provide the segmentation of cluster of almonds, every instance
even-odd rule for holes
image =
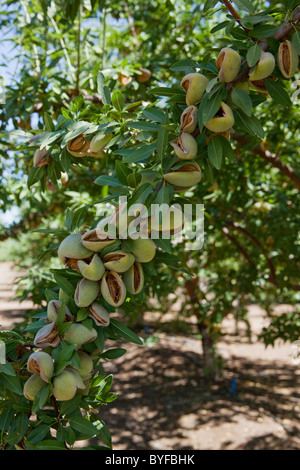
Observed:
[[[200,73],[188,73],[181,81],[181,86],[186,92],[186,101],[187,107],[182,114],[180,120],[180,129],[182,132],[176,142],[172,143],[176,156],[181,160],[192,160],[197,156],[198,150],[197,143],[193,134],[196,130],[198,123],[198,109],[196,105],[200,102],[206,90],[209,79]],[[270,52],[266,52],[262,50],[260,59],[255,68],[250,69],[248,79],[237,83],[233,88],[239,88],[249,94],[249,85],[257,91],[266,93],[265,79],[271,75],[275,67],[275,58]],[[165,180],[174,186],[175,190],[179,191],[190,188],[201,180],[201,171],[197,163],[189,163],[181,165],[179,169],[168,172],[164,177]],[[224,47],[220,52],[216,61],[216,64],[219,70],[219,78],[220,82],[230,83],[236,78],[240,70],[242,61],[241,57],[238,52],[228,47]],[[232,110],[228,104],[222,102],[220,108],[214,117],[203,125],[215,134],[222,134],[229,138],[230,131],[234,124],[234,116]],[[286,78],[290,78],[294,75],[298,68],[298,55],[291,41],[287,40],[280,44],[278,51],[278,65],[282,74]]]
[[[102,297],[111,307],[120,307],[125,300],[128,293],[137,294],[142,290],[144,283],[144,277],[142,263],[150,262],[154,258],[156,251],[156,244],[149,238],[138,238],[132,241],[132,252],[118,250],[107,253],[101,257],[101,251],[116,241],[105,232],[97,229],[93,229],[82,233],[75,233],[66,237],[59,246],[58,255],[65,267],[79,271],[82,276],[75,289],[74,300],[77,307],[87,309],[89,317],[93,319],[96,326],[106,327],[110,324],[110,318],[108,312],[98,301]],[[97,338],[97,332],[95,328],[89,329],[78,320],[64,303],[70,298],[60,289],[59,300],[51,300],[47,307],[47,324],[38,331],[34,339],[34,346],[40,349],[29,356],[27,367],[33,374],[26,382],[24,386],[24,396],[33,401],[37,392],[47,383],[52,383],[52,394],[59,401],[69,400],[74,397],[78,389],[80,394],[87,394],[89,389],[89,381],[91,377],[93,368],[93,357],[84,350],[84,345],[93,341]],[[51,348],[56,348],[62,341],[75,347],[79,355],[80,363],[79,369],[68,366],[61,372],[55,375],[54,361],[51,355]],[[60,334],[57,324],[60,308],[64,308],[64,321],[71,324]]]
[[[67,145],[68,152],[72,155],[76,157],[89,157],[102,158],[105,154],[104,152],[105,148],[112,138],[113,134],[108,134],[98,133],[89,140],[85,134],[81,134],[68,142]],[[49,155],[49,151],[46,147],[36,151],[33,158],[33,167],[39,167],[47,165],[51,162],[51,155]]]

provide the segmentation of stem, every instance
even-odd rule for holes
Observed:
[[[102,18],[103,23],[102,40],[102,70],[104,70],[105,64],[105,58],[106,40],[106,10],[104,7],[103,12],[103,20]]]
[[[51,22],[57,35],[59,35],[59,41],[61,45],[63,52],[65,56],[66,62],[70,70],[71,76],[72,74],[72,79],[75,79],[74,68],[72,65],[66,46],[65,42],[64,41],[63,36],[57,25],[57,24],[54,19],[49,13],[49,9],[48,11],[48,14]]]
[[[229,12],[235,19],[239,25],[243,28],[244,31],[249,32],[250,30],[244,27],[241,23],[241,18],[237,11],[235,9],[228,0],[222,0],[222,2]]]
[[[35,57],[36,69],[36,71],[39,75],[41,71],[41,70],[39,57],[37,45],[33,43],[32,45]],[[25,13],[26,22],[29,26],[31,22],[31,21],[28,9],[26,3],[22,0],[20,2],[23,8]]]
[[[79,89],[80,73],[80,69],[81,59],[80,55],[81,37],[81,3],[80,3],[78,11],[78,22],[77,41],[77,62],[76,81],[76,88],[78,95],[79,93]]]

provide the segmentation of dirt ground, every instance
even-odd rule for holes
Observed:
[[[145,318],[156,341],[147,341],[145,346],[126,344],[127,353],[119,359],[105,363],[105,370],[115,375],[113,391],[120,393],[120,397],[114,402],[100,410],[100,416],[107,424],[113,436],[114,450],[138,450],[142,449],[159,450],[183,450],[187,449],[202,450],[253,450],[267,449],[300,450],[300,430],[299,417],[300,405],[299,382],[300,368],[291,361],[291,344],[278,343],[275,348],[266,347],[256,341],[257,335],[267,323],[266,313],[255,305],[250,305],[249,316],[252,329],[251,343],[249,343],[244,325],[240,325],[241,332],[236,337],[234,319],[229,317],[224,324],[226,333],[217,350],[226,364],[215,382],[211,383],[203,376],[200,341],[191,336],[162,333],[155,329],[152,315]],[[11,327],[13,322],[21,321],[23,309],[31,307],[29,303],[20,305],[14,301],[10,302],[15,275],[10,263],[0,263],[0,329]],[[279,305],[278,310],[285,313],[290,306]],[[106,346],[116,347],[115,342]],[[144,332],[137,332],[146,338]]]

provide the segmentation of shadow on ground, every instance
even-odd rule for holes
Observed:
[[[120,397],[107,407],[103,407],[100,414],[111,430],[115,449],[268,449],[300,449],[300,431],[297,420],[299,416],[299,392],[296,385],[295,365],[246,360],[233,356],[216,381],[211,383],[204,377],[200,362],[201,356],[193,352],[186,352],[179,348],[164,347],[160,344],[152,348],[130,346],[126,355],[116,361],[107,363],[105,367],[109,373],[116,373],[116,378],[113,390],[120,393]],[[236,391],[233,395],[235,382]]]

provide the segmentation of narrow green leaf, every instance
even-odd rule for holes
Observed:
[[[96,427],[89,421],[85,418],[76,414],[77,415],[71,415],[71,416],[69,420],[70,426],[77,431],[81,433],[92,437],[92,436],[96,435],[97,431]]]
[[[298,53],[299,56],[300,54],[300,31],[295,31],[293,35],[292,41],[293,45]]]
[[[199,113],[200,112],[200,107],[202,111],[201,119],[202,117],[201,122],[206,123],[211,119],[213,118],[220,108],[223,97],[223,93],[224,91],[222,87],[220,87],[217,92],[213,93],[212,96],[208,95],[205,96],[201,102],[199,109]]]
[[[161,123],[164,118],[165,114],[162,110],[156,108],[152,108],[151,107],[144,109],[142,113],[145,117],[146,118],[152,121]]]
[[[248,117],[243,111],[239,110],[235,110],[234,112],[235,120],[235,125],[240,128],[246,132],[258,137],[261,139],[265,138],[264,137],[264,130],[259,120],[254,116]]]
[[[132,171],[128,166],[121,162],[117,160],[115,163],[115,167],[116,173],[118,179],[123,185],[127,185],[127,179],[128,175],[132,173]]]
[[[221,168],[222,164],[223,150],[222,145],[219,140],[218,140],[213,137],[209,140],[208,147],[207,146],[209,160],[210,160],[216,169],[218,170]]]
[[[94,184],[101,186],[105,186],[108,185],[114,187],[123,187],[123,184],[120,183],[117,178],[114,177],[110,175],[100,175],[94,182]]]
[[[250,36],[256,38],[266,38],[272,36],[277,32],[278,28],[277,26],[271,25],[261,25],[256,27],[247,34]]]
[[[2,373],[6,375],[12,376],[16,376],[16,373],[12,365],[8,362],[4,363],[6,364],[0,364],[0,373]]]
[[[214,137],[214,138],[219,141],[223,148],[223,156],[228,158],[228,159],[232,161],[236,161],[236,157],[233,149],[229,141],[225,137],[221,135],[218,135]]]
[[[154,131],[158,132],[160,128],[158,124],[153,123],[149,122],[140,122],[136,121],[138,122],[128,122],[127,125],[129,127],[137,130],[141,130]]]
[[[23,390],[20,382],[18,377],[16,376],[1,375],[0,378],[0,382],[9,390],[19,395],[23,395]]]
[[[185,96],[185,92],[182,89],[178,88],[159,87],[157,87],[149,90],[149,93],[160,96],[165,96],[169,97],[174,95],[181,94]]]
[[[246,11],[252,14],[256,13],[255,12],[255,8],[253,4],[248,0],[234,0],[234,2],[239,9]]]
[[[113,348],[115,349],[110,349],[101,354],[101,357],[107,359],[114,359],[118,358],[122,356],[126,353],[126,349],[122,348]]]
[[[265,85],[270,95],[274,100],[275,101],[282,105],[286,107],[291,105],[291,101],[289,96],[287,92],[281,83],[277,81],[277,82],[268,78],[265,81]]]
[[[255,44],[249,48],[246,55],[246,59],[249,66],[250,67],[254,66],[257,63],[261,56],[261,51],[262,51],[261,47],[257,44]]]
[[[157,136],[157,151],[158,157],[161,161],[164,156],[168,142],[168,140],[169,132],[162,126],[168,124],[169,121],[167,112],[165,113]]]
[[[28,176],[27,183],[28,188],[29,188],[37,182],[41,180],[46,173],[46,167],[44,166],[40,166],[42,167],[33,167],[31,168]]]
[[[112,104],[115,108],[117,111],[121,112],[123,109],[125,105],[125,101],[122,92],[118,91],[117,91],[113,93],[111,100]]]
[[[51,117],[47,112],[44,112],[44,121],[46,130],[51,132],[55,130],[55,126]]]
[[[44,440],[36,444],[36,448],[40,450],[66,450],[64,444],[55,439],[51,439],[47,440]]]
[[[143,344],[143,340],[139,337],[127,327],[123,324],[115,319],[111,319],[110,325],[115,333],[119,336],[133,343],[141,345]]]
[[[235,105],[242,109],[242,111],[249,116],[253,115],[252,114],[252,102],[250,96],[244,90],[236,88],[237,89],[233,88],[231,93],[231,97]]]
[[[65,278],[57,273],[54,273],[54,277],[58,285],[65,293],[71,297],[73,297],[75,292],[75,287]]]

